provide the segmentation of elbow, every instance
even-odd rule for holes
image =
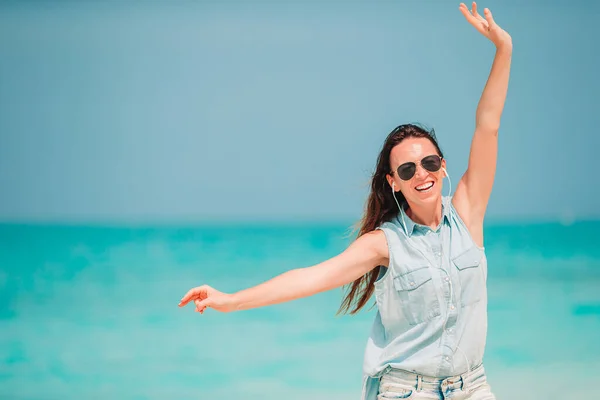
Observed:
[[[486,134],[497,135],[499,131],[500,127],[500,118],[496,118],[490,117],[492,118],[483,118],[477,121],[476,127],[476,131],[481,132]]]
[[[476,131],[480,133],[481,134],[494,136],[498,136],[499,129],[499,125],[492,125],[488,126],[482,126],[477,128]]]

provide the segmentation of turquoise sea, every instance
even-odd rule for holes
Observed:
[[[374,313],[372,309],[355,316],[335,316],[342,294],[341,289],[285,304],[225,315],[209,310],[203,315],[176,306],[187,289],[205,283],[224,291],[235,291],[264,281],[288,269],[311,265],[339,253],[349,242],[348,225],[258,225],[125,227],[36,225],[0,224],[0,399],[149,399],[342,400],[359,399],[363,350]],[[577,222],[567,225],[544,223],[524,225],[497,224],[486,226],[486,245],[489,262],[489,330],[485,363],[491,385],[499,399],[599,399],[597,377],[600,370],[600,251],[597,245],[600,222]]]

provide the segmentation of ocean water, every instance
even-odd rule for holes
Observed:
[[[373,308],[354,316],[335,316],[343,293],[340,289],[288,303],[236,313],[221,314],[209,309],[204,315],[176,307],[180,298],[189,288],[206,283],[228,293],[257,284],[289,269],[315,264],[342,251],[349,242],[348,225],[322,225],[110,227],[0,224],[0,399],[153,399],[336,400],[359,399],[362,357],[374,312]],[[491,225],[486,228],[486,245],[489,262],[489,330],[485,363],[490,383],[499,399],[600,399],[597,388],[600,365],[600,251],[597,246],[600,222],[579,222],[571,224]]]

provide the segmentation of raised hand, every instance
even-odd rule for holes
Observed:
[[[459,9],[463,14],[469,23],[475,27],[479,32],[495,44],[496,48],[508,49],[512,49],[512,40],[510,35],[499,26],[496,23],[493,18],[491,11],[487,8],[484,9],[484,14],[485,18],[480,15],[477,10],[477,3],[473,1],[471,10],[463,3],[460,4]]]
[[[235,307],[232,295],[221,292],[207,285],[203,285],[189,290],[180,301],[179,307],[182,307],[191,301],[194,301],[196,307],[196,311],[202,314],[207,307],[209,307],[221,312],[227,312],[234,311]]]

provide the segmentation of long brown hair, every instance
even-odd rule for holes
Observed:
[[[432,142],[438,152],[439,157],[444,157],[439,146],[433,129],[428,131],[424,127],[414,124],[405,124],[397,127],[388,135],[379,154],[375,171],[372,176],[370,193],[366,202],[364,215],[357,225],[357,238],[374,230],[384,222],[391,220],[399,211],[386,178],[391,171],[390,154],[393,148],[406,138],[427,138]],[[337,313],[346,313],[355,314],[364,307],[374,292],[374,284],[378,278],[381,265],[348,285],[346,294]],[[406,200],[399,190],[396,194],[397,202],[402,205]]]

